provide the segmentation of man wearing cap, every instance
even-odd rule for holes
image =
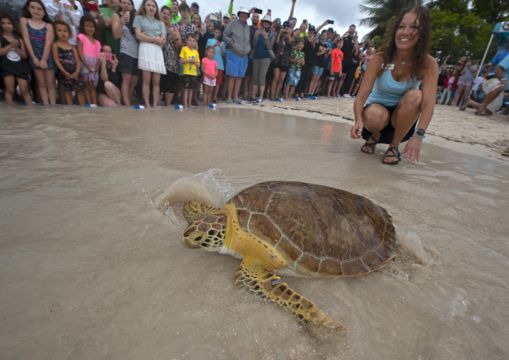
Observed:
[[[227,102],[232,103],[232,98],[237,105],[242,103],[238,97],[242,80],[246,73],[248,62],[248,55],[251,51],[250,38],[250,29],[247,23],[249,16],[249,10],[241,6],[238,12],[238,19],[231,21],[225,29],[223,36],[223,41],[226,46],[226,73],[229,77],[228,81]]]

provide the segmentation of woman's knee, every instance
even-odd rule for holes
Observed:
[[[417,89],[413,89],[408,91],[407,92],[402,99],[400,103],[401,106],[407,106],[411,108],[416,108],[420,107],[422,100],[422,91]]]
[[[388,110],[383,107],[379,105],[371,105],[364,110],[363,115],[363,122],[365,126],[368,130],[373,129],[383,129],[387,124],[389,120],[389,114]]]

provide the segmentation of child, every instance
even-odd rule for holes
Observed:
[[[76,92],[79,105],[84,105],[84,99],[82,91],[84,86],[83,82],[80,78],[80,73],[81,67],[78,53],[75,47],[70,44],[71,29],[68,24],[60,20],[56,20],[54,23],[56,41],[52,44],[52,53],[56,66],[59,71],[58,80],[62,83],[64,91],[65,102],[68,106],[73,104],[73,91]]]
[[[216,79],[216,85],[213,92],[212,97],[212,103],[217,103],[217,97],[219,89],[221,86],[223,81],[224,65],[222,50],[220,39],[222,34],[221,31],[221,24],[216,24],[214,28],[214,38],[207,41],[206,47],[213,46],[215,51],[215,59],[217,63],[218,69],[218,73]]]
[[[304,53],[303,51],[304,43],[303,39],[299,37],[295,42],[294,49],[291,54],[290,61],[290,67],[288,72],[288,76],[287,83],[285,90],[285,98],[287,99],[290,97],[292,97],[296,87],[300,80],[302,66],[305,64]],[[297,95],[296,100],[301,100]]]
[[[342,67],[342,63],[344,55],[341,49],[343,45],[343,40],[339,37],[334,44],[333,49],[331,53],[329,78],[328,89],[327,95],[330,97],[334,95],[337,97],[339,96],[339,84],[341,79]]]
[[[203,101],[206,106],[212,104],[212,94],[216,85],[216,79],[218,75],[218,65],[215,59],[215,52],[214,47],[210,46],[206,48],[206,58],[204,58],[202,62],[203,84],[204,88]]]
[[[181,63],[183,68],[182,70],[183,96],[183,106],[190,108],[191,106],[192,94],[195,83],[198,73],[198,66],[200,66],[200,60],[198,51],[196,49],[196,40],[193,34],[187,34],[186,46],[181,49],[180,56]]]
[[[27,53],[22,41],[15,33],[13,18],[7,14],[0,15],[0,67],[2,70],[1,75],[3,79],[5,87],[5,100],[8,105],[12,105],[17,82],[26,105],[29,106],[32,104],[32,99],[29,91],[28,84],[30,69],[25,59],[27,59]]]
[[[22,14],[23,16],[20,20],[20,28],[30,60],[30,64],[34,71],[39,95],[44,105],[56,105],[56,92],[55,81],[54,64],[51,52],[51,47],[54,37],[54,31],[44,6],[41,0],[28,0],[24,6]]]
[[[96,24],[93,18],[89,14],[82,17],[80,24],[80,34],[78,34],[78,52],[82,63],[81,72],[82,78],[84,82],[84,91],[87,104],[91,107],[97,107],[97,97],[96,88],[99,79],[98,70],[100,65],[98,60],[101,47],[101,43],[93,37],[96,30]]]
[[[448,105],[450,100],[454,95],[456,88],[459,76],[459,70],[455,70],[450,69],[448,72],[444,81],[444,89],[442,93],[442,97],[440,103],[443,104]]]
[[[161,74],[166,75],[166,70],[162,48],[166,43],[166,28],[160,17],[157,3],[153,0],[143,0],[137,15],[134,20],[133,25],[136,37],[140,43],[138,51],[138,68],[142,70],[143,77],[142,92],[146,108],[150,108],[150,83],[152,82],[153,107],[158,106],[160,98],[160,80]]]

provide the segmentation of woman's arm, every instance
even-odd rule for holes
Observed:
[[[420,128],[427,129],[431,120],[433,113],[435,104],[437,88],[438,74],[438,65],[434,58],[429,55],[425,64],[425,68],[423,69],[422,88],[423,98],[422,96],[421,111],[421,115],[419,121],[418,127]]]
[[[108,76],[106,62],[105,54],[103,53],[99,55],[100,71],[100,79],[103,83],[104,82],[108,81]]]
[[[145,42],[149,43],[158,44],[159,42],[159,38],[149,36],[144,34],[142,30],[140,28],[136,27],[135,30],[135,35],[137,40],[141,42]]]
[[[421,72],[422,76],[422,84],[421,82],[422,93],[421,112],[417,128],[427,129],[432,118],[433,113],[436,100],[437,85],[438,77],[438,65],[435,59],[429,55]],[[402,152],[409,161],[415,162],[419,160],[420,156],[420,147],[423,139],[419,136],[412,136],[406,145],[404,150]]]
[[[361,137],[361,133],[363,126],[363,120],[362,118],[363,108],[366,101],[373,88],[375,81],[379,74],[380,69],[383,64],[383,57],[377,53],[369,63],[359,90],[354,102],[354,111],[355,121],[354,125],[351,130],[351,137],[354,139],[358,139]]]
[[[113,13],[115,14],[112,14],[111,23],[112,33],[115,39],[121,39],[122,35],[123,25],[124,25],[123,20],[117,13]]]

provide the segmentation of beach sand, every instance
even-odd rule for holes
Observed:
[[[478,118],[471,113],[438,106],[418,165],[404,161],[394,168],[381,164],[382,145],[373,157],[359,152],[362,142],[349,139],[352,100],[325,100],[236,107],[218,106],[217,112],[202,108],[181,112],[164,108],[154,110],[61,108],[10,109],[2,106],[0,117],[0,320],[0,359],[273,359],[509,359],[508,259],[509,163],[500,153],[508,141],[508,117]],[[298,180],[336,187],[366,196],[390,211],[401,242],[419,257],[413,262],[397,261],[384,270],[356,279],[322,279],[284,278],[292,287],[310,299],[347,328],[343,339],[313,337],[288,314],[272,304],[264,303],[232,283],[240,261],[232,257],[192,250],[181,245],[182,227],[157,210],[158,200],[174,181],[214,168],[222,171],[235,191],[264,180]]]

